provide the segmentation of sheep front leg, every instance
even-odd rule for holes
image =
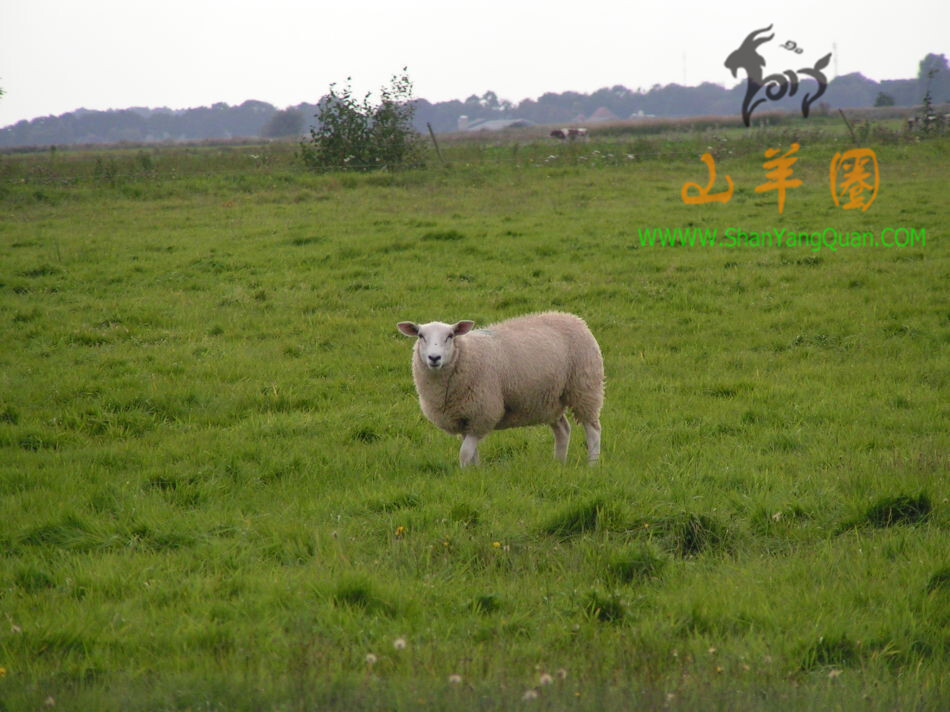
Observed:
[[[477,449],[478,444],[482,438],[473,434],[466,434],[461,445],[459,455],[460,466],[464,467],[468,465],[475,465],[479,464],[479,457]]]
[[[559,419],[554,422],[550,426],[554,434],[555,442],[554,454],[556,459],[562,462],[566,462],[571,430],[570,424],[566,417],[563,413]]]
[[[601,429],[599,419],[593,422],[584,424],[586,435],[588,455],[588,461],[592,466],[598,462],[600,453],[601,435]]]

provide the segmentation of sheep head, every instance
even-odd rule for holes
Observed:
[[[421,325],[410,322],[398,322],[397,329],[406,336],[417,338],[415,349],[417,356],[422,364],[432,370],[439,370],[452,363],[455,353],[455,337],[468,333],[474,327],[474,321],[464,320],[451,324],[432,322]]]

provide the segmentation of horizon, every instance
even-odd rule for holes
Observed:
[[[165,111],[176,114],[199,109],[210,108],[219,103],[224,103],[230,107],[238,107],[249,102],[258,102],[267,104],[279,111],[294,109],[304,104],[316,105],[325,94],[313,101],[302,101],[282,106],[255,97],[251,97],[234,103],[216,102],[180,107],[172,107],[165,105],[150,106],[142,105],[102,108],[90,108],[82,106],[56,114],[48,114],[19,120],[11,124],[0,126],[0,131],[24,121],[28,122],[45,118],[58,118],[62,116],[81,112],[100,113],[145,110],[154,112]],[[574,93],[589,96],[602,89],[608,89],[618,85],[600,86],[596,90],[582,92],[577,90],[567,89],[557,92],[545,91],[533,96],[526,97],[513,101],[507,97],[498,96],[500,101],[510,101],[514,108],[524,101],[537,101],[542,95]],[[723,82],[701,81],[695,84],[681,84],[674,81],[659,87],[679,86],[688,89],[693,89],[705,84],[712,84],[728,91],[732,91],[738,86],[745,83],[744,79],[731,85]],[[829,79],[829,85],[834,79],[855,74],[873,82],[917,80],[916,76],[883,80],[867,76],[860,72],[851,72]],[[424,100],[433,105],[454,101],[465,102],[472,94],[464,98],[460,96],[434,101],[424,96],[414,96],[413,100]],[[656,87],[652,87],[644,93],[648,93]],[[634,92],[631,87],[624,87]],[[486,89],[484,93],[494,90]],[[807,77],[802,81],[810,81]],[[379,93],[375,90],[373,96]],[[926,54],[938,54],[932,52]]]
[[[363,0],[345,8],[296,0],[190,0],[168,0],[162,4],[92,0],[79,6],[51,0],[7,0],[0,11],[0,126],[73,112],[162,107],[177,111],[223,103],[233,106],[252,99],[283,108],[319,101],[332,83],[343,83],[351,76],[354,93],[375,92],[406,65],[417,97],[435,104],[490,92],[515,104],[550,93],[588,93],[618,85],[645,92],[655,85],[697,86],[709,82],[730,89],[746,80],[741,72],[735,79],[722,63],[750,31],[772,24],[775,39],[760,50],[772,70],[809,66],[828,51],[833,53],[828,79],[856,73],[879,82],[916,77],[920,60],[928,53],[948,54],[943,29],[950,24],[950,7],[927,5],[911,16],[901,7],[877,9],[856,24],[850,10],[805,0],[793,9],[762,10],[753,0],[741,0],[719,10],[694,0],[674,12],[657,2],[616,9],[611,3],[523,2],[512,8],[496,0],[487,0],[476,10],[463,3],[410,0],[396,8],[378,0]],[[797,56],[778,46],[788,40],[804,51]]]

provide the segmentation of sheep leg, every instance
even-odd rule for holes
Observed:
[[[464,467],[468,465],[479,465],[479,457],[477,449],[478,444],[482,438],[473,434],[466,434],[461,445],[459,455],[460,466]]]
[[[562,462],[566,462],[567,455],[570,437],[571,427],[569,422],[563,413],[559,419],[549,425],[553,431],[555,440],[554,449],[554,454],[556,459]]]
[[[601,429],[599,420],[595,420],[594,422],[584,423],[586,434],[588,457],[588,462],[592,465],[598,462],[600,453],[601,435]]]

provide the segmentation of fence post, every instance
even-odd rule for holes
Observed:
[[[429,134],[434,145],[436,152],[441,164],[444,166],[445,162],[436,139],[434,132],[431,126],[431,123],[427,122],[427,126]]]

